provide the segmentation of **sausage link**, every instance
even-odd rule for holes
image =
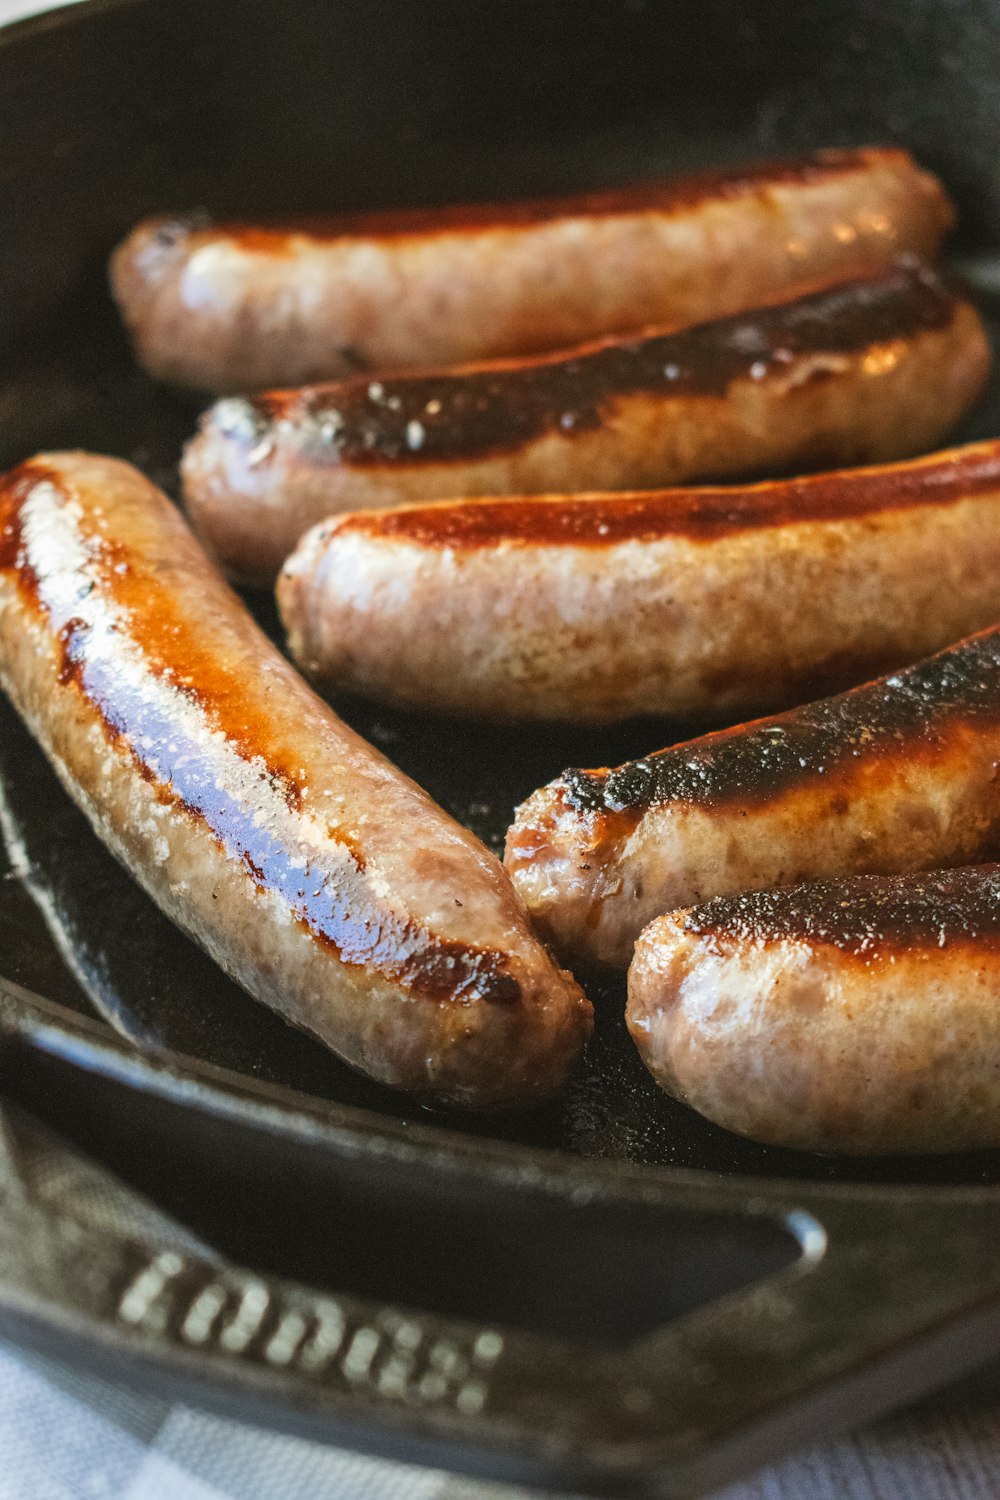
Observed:
[[[413,364],[438,365],[549,349],[649,323],[693,322],[734,312],[820,278],[850,272],[907,251],[933,259],[954,217],[942,185],[897,148],[838,151],[586,196],[528,202],[362,214],[269,226],[209,222],[201,215],[147,220],[131,233],[111,259],[111,284],[141,361],[159,377],[221,393],[337,377],[361,368]]]
[[[937,444],[980,392],[989,370],[989,348],[976,311],[925,269],[911,263],[739,316],[672,332],[653,331],[565,351],[558,356],[335,384],[220,402],[204,416],[200,433],[187,447],[182,468],[186,503],[195,527],[228,572],[251,583],[271,580],[304,531],[335,513],[453,497],[633,489],[758,472],[895,460]]]
[[[1000,617],[1000,442],[990,442],[894,465],[737,488],[447,502],[338,517],[307,532],[279,577],[278,597],[292,652],[306,672],[331,686],[433,711],[504,720],[608,721],[640,714],[734,714],[784,707],[912,662]]]
[[[658,918],[641,934],[629,973],[628,1026],[648,1068],[662,1087],[725,1128],[767,1143],[815,1151],[872,1154],[966,1150],[1000,1146],[1000,1007],[1000,866],[993,865],[915,876],[865,876],[721,898]]]
[[[561,949],[625,968],[639,933],[655,916],[718,896],[856,873],[893,873],[972,863],[992,857],[1000,830],[1000,627],[995,625],[905,670],[795,710],[700,737],[609,771],[570,770],[531,796],[518,810],[507,839],[506,864],[537,925]]]
[[[212,568],[171,503],[133,468],[116,460],[75,453],[39,455],[0,481],[0,680],[69,791],[105,842],[171,918],[252,994],[377,1080],[454,1106],[487,1108],[530,1105],[561,1087],[588,1032],[591,1008],[569,976],[552,966],[498,862],[408,779],[336,718],[277,652]]]

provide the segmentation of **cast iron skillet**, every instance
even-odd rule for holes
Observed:
[[[0,913],[0,1319],[4,1333],[143,1381],[234,1414],[319,1437],[511,1479],[598,1492],[685,1494],[723,1481],[802,1439],[886,1409],[1000,1352],[1000,1156],[854,1162],[755,1147],[708,1125],[655,1090],[623,1033],[621,986],[587,984],[600,1012],[595,1043],[566,1100],[525,1121],[470,1121],[429,1114],[359,1078],[243,996],[157,913],[95,841],[7,706],[0,707],[0,815],[7,852]],[[1000,206],[1000,31],[992,2],[803,5],[797,0],[472,5],[460,0],[375,6],[360,0],[96,0],[10,28],[0,42],[0,465],[45,446],[83,446],[130,457],[169,489],[198,404],[149,383],[133,367],[102,283],[108,248],[145,212],[200,205],[240,214],[574,189],[809,145],[901,140],[944,175],[959,199],[969,250],[988,253]],[[496,848],[517,800],[566,765],[611,763],[689,731],[645,722],[602,733],[500,733],[339,703],[346,716]],[[998,393],[961,436],[1000,432]]]

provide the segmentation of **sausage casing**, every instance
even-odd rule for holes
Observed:
[[[164,910],[250,992],[380,1081],[463,1107],[521,1107],[561,1086],[588,1032],[590,1008],[571,978],[553,967],[497,861],[407,778],[337,719],[270,644],[212,568],[169,500],[128,464],[78,453],[41,455],[8,474],[0,486],[0,678],[71,794],[102,838]]]
[[[641,1054],[660,1085],[724,1127],[768,1143],[811,1150],[869,1154],[961,1150],[1000,1146],[1000,867],[995,864],[920,875],[864,876],[726,897],[662,916],[641,933],[629,973],[628,1025]]]
[[[1000,625],[978,633],[905,670],[794,710],[700,737],[609,771],[570,770],[532,795],[518,810],[507,839],[506,864],[538,927],[563,950],[625,968],[639,932],[656,916],[719,896],[857,873],[894,873],[979,862],[993,856],[1000,827],[1000,634]]]
[[[228,572],[251,583],[271,580],[307,527],[339,512],[454,497],[634,489],[771,471],[890,461],[936,445],[982,390],[989,368],[989,348],[976,310],[925,268],[906,264],[728,319],[668,332],[653,331],[565,351],[556,356],[341,383],[216,403],[186,450],[182,467],[186,504],[195,528]]]
[[[916,660],[1000,617],[1000,442],[968,446],[911,462],[737,488],[446,502],[337,517],[307,532],[279,576],[278,597],[292,653],[309,674],[337,688],[426,709],[500,720],[608,721],[640,714],[693,715],[758,712],[802,701]]]
[[[693,322],[737,311],[809,282],[910,252],[933,259],[954,215],[941,185],[900,149],[838,151],[575,198],[355,215],[267,227],[159,217],[140,224],[111,260],[112,286],[142,362],[161,378],[220,392],[299,384],[372,367],[445,364],[543,350],[650,323]]]

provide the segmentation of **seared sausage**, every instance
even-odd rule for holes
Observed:
[[[111,282],[141,361],[157,376],[219,393],[330,378],[362,368],[414,364],[438,365],[548,349],[648,323],[693,322],[747,308],[815,279],[858,269],[907,251],[932,259],[954,216],[941,184],[899,149],[824,151],[802,158],[583,196],[527,202],[354,214],[267,226],[209,222],[204,215],[146,220],[127,238],[111,260]]]
[[[498,862],[424,793],[335,717],[267,640],[209,564],[170,501],[132,467],[115,460],[74,453],[39,455],[0,481],[0,680],[97,833],[171,918],[252,994],[381,1082],[464,1108],[528,1106],[562,1086],[588,1032],[591,1009],[570,977],[552,966]]]
[[[978,395],[988,372],[989,352],[977,313],[927,271],[911,264],[821,290],[799,299],[681,331],[608,341],[551,357],[336,384],[219,402],[206,416],[182,463],[186,501],[195,527],[228,571],[249,582],[271,580],[305,529],[337,512],[447,497],[639,488],[780,468],[822,467],[896,459],[936,444]]]
[[[909,663],[1000,617],[1000,443],[992,441],[901,464],[730,489],[465,501],[349,515],[323,523],[306,534],[279,577],[278,598],[292,652],[307,672],[333,686],[423,708],[496,719],[605,721],[640,714],[686,715],[774,709]]]
[[[537,925],[562,950],[626,968],[638,934],[655,916],[721,895],[856,873],[894,873],[969,863],[992,857],[1000,830],[1000,625],[981,632],[908,669],[798,709],[697,738],[610,771],[569,770],[520,806],[507,839],[506,864]]]
[[[917,876],[865,876],[726,897],[657,918],[641,935],[629,973],[628,1026],[645,1062],[661,1087],[728,1129],[764,1142],[816,1151],[857,1153],[932,1152],[1000,1147],[1000,867],[996,864]]]

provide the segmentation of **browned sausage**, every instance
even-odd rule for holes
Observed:
[[[968,638],[915,666],[802,708],[695,739],[609,771],[570,770],[521,805],[507,839],[506,864],[537,925],[559,948],[625,968],[639,933],[655,916],[721,895],[855,873],[892,873],[971,863],[992,856],[1000,829],[1000,632],[1000,625]]]
[[[900,149],[826,151],[802,158],[577,197],[528,202],[356,214],[266,227],[158,217],[141,224],[117,250],[111,264],[111,283],[141,360],[155,375],[218,392],[304,383],[378,365],[443,364],[543,350],[649,323],[693,322],[750,307],[811,280],[857,269],[907,251],[933,259],[954,215],[941,185]]]
[[[774,709],[906,664],[1000,618],[1000,441],[961,448],[905,463],[738,488],[447,502],[338,517],[307,532],[279,577],[278,598],[293,654],[310,674],[333,686],[423,708],[496,719],[604,721],[644,713],[683,715]]]
[[[553,357],[338,384],[217,403],[184,456],[185,497],[195,527],[229,572],[248,581],[268,581],[309,526],[337,512],[454,496],[645,488],[701,477],[745,474],[753,470],[876,462],[902,457],[937,443],[980,392],[989,368],[988,346],[976,311],[926,270],[912,264],[817,291],[805,297],[698,327],[578,348]]]
[[[497,860],[416,786],[335,717],[264,637],[203,555],[174,506],[136,470],[116,460],[72,454],[42,454],[0,482],[0,670],[3,685],[96,831],[170,917],[252,994],[378,1080],[456,1106],[486,1108],[529,1105],[560,1088],[588,1033],[591,1009],[570,977],[552,966]]]
[[[923,875],[865,876],[724,897],[656,919],[640,936],[629,973],[628,1025],[643,1058],[660,1085],[723,1127],[768,1143],[813,1150],[856,1153],[931,1152],[1000,1147],[1000,866],[990,865]]]

